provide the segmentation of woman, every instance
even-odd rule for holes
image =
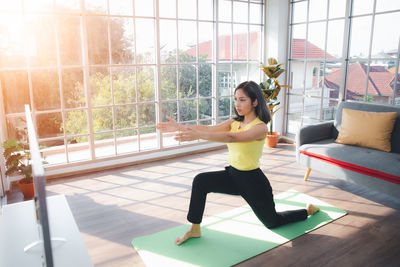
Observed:
[[[196,176],[193,181],[189,211],[186,219],[193,224],[183,236],[176,238],[175,243],[179,245],[191,238],[196,238],[201,236],[200,224],[202,220],[207,194],[211,192],[242,196],[252,209],[261,222],[268,228],[274,228],[289,223],[304,220],[310,215],[315,213],[320,209],[310,204],[304,209],[280,212],[276,212],[273,198],[272,189],[268,180],[259,167],[266,135],[268,130],[267,123],[272,119],[258,84],[252,81],[248,81],[240,84],[235,90],[234,96],[236,117],[215,126],[195,125],[182,125],[167,116],[168,122],[159,123],[156,128],[164,132],[170,132],[179,131],[174,138],[179,141],[189,141],[199,139],[227,143],[229,154],[228,161],[230,165],[221,171],[201,173]]]

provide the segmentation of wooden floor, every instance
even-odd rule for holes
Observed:
[[[91,258],[95,266],[144,266],[143,262],[131,245],[131,240],[136,237],[153,233],[186,223],[186,213],[188,208],[192,179],[198,173],[206,171],[219,170],[226,165],[227,149],[183,157],[111,170],[50,181],[47,187],[49,194],[62,194],[66,196]],[[396,199],[332,178],[327,175],[311,171],[308,182],[302,181],[305,169],[296,163],[294,145],[280,143],[275,149],[265,148],[261,167],[268,177],[276,194],[290,189],[294,189],[310,195],[347,211],[348,215],[283,245],[241,263],[237,266],[400,266],[400,199]],[[209,194],[204,216],[211,216],[246,204],[240,197],[217,194]],[[8,195],[9,203],[21,201],[21,194],[14,188]]]

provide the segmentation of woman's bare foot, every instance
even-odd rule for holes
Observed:
[[[314,206],[315,205],[309,204],[307,206],[307,211],[308,215],[312,215],[318,212],[319,211],[321,210],[319,208]]]
[[[186,241],[191,238],[198,238],[201,236],[200,225],[201,224],[192,224],[191,228],[186,232],[183,236],[176,238],[175,243],[176,245],[180,245]]]

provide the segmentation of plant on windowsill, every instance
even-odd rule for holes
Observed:
[[[271,120],[269,124],[269,131],[266,138],[266,145],[269,147],[275,147],[279,140],[279,132],[273,132],[273,123],[272,118],[274,115],[281,107],[277,108],[278,105],[280,105],[280,101],[277,98],[280,92],[282,87],[292,88],[290,86],[284,85],[280,85],[277,79],[285,70],[282,67],[283,64],[279,64],[275,58],[268,58],[268,66],[260,66],[268,78],[265,82],[261,82],[260,85],[264,98],[269,109],[271,114]]]
[[[19,175],[24,177],[18,181],[18,185],[20,189],[24,196],[24,200],[32,199],[34,195],[34,186],[32,172],[31,157],[30,159],[29,144],[26,142],[18,142],[17,140],[10,138],[3,142],[2,146],[4,150],[3,155],[5,159],[6,170],[5,174],[8,176],[15,175]],[[44,161],[43,163],[48,163]]]

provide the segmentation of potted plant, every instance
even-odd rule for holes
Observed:
[[[281,107],[277,108],[278,105],[280,105],[280,101],[277,98],[279,94],[282,87],[290,88],[290,86],[284,85],[280,85],[277,79],[285,70],[282,67],[283,64],[278,64],[276,58],[268,58],[268,66],[262,66],[261,68],[268,78],[265,82],[261,82],[260,85],[264,98],[269,109],[271,114],[271,120],[269,124],[269,131],[266,138],[266,145],[269,147],[275,147],[279,140],[279,132],[273,132],[273,124],[272,117]]]
[[[13,175],[20,175],[24,177],[18,181],[18,185],[20,189],[24,196],[24,200],[32,199],[34,195],[34,186],[32,174],[32,166],[30,160],[30,153],[28,149],[29,148],[28,144],[23,142],[19,142],[14,139],[7,139],[2,145],[4,150],[3,155],[5,159],[6,170],[5,174],[8,176]]]

